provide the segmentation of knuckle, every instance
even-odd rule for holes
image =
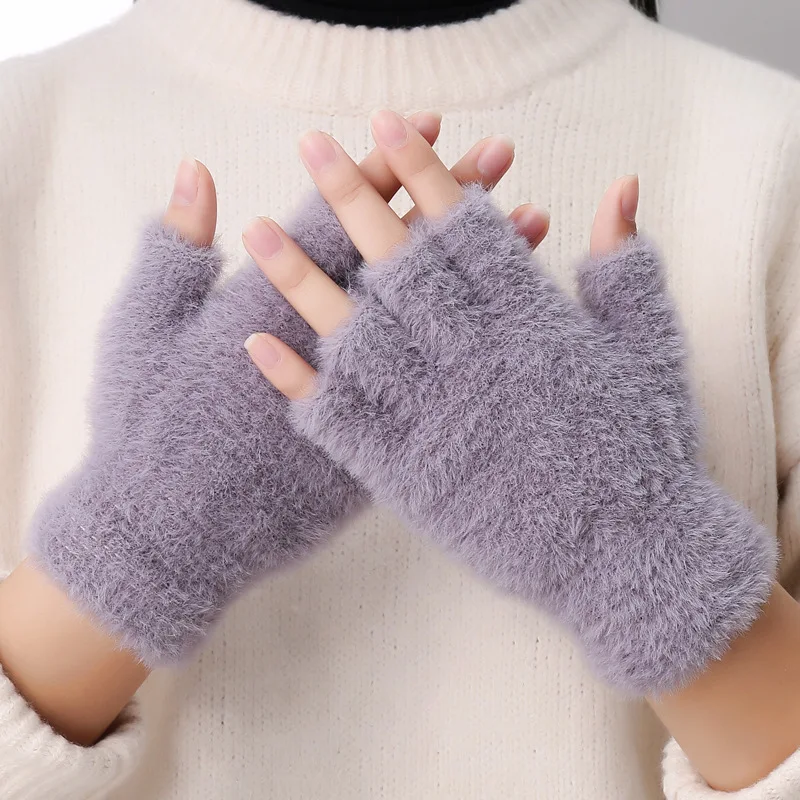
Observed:
[[[276,285],[283,293],[296,291],[304,284],[310,273],[310,266],[299,260],[293,261],[277,276]]]
[[[438,160],[427,155],[416,160],[410,164],[407,175],[409,180],[414,179],[423,179],[437,172]]]
[[[363,196],[366,189],[366,184],[362,177],[354,176],[344,181],[336,188],[333,202],[342,207],[350,206],[359,201]]]
[[[298,377],[293,388],[292,395],[292,399],[300,400],[311,396],[315,393],[316,387],[316,382],[315,375],[304,374],[303,376]]]

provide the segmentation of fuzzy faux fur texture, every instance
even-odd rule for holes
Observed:
[[[135,262],[101,327],[90,406],[91,445],[80,468],[47,496],[34,514],[30,545],[36,561],[84,608],[151,667],[176,662],[192,652],[225,605],[254,578],[303,556],[364,501],[354,480],[293,429],[287,417],[287,401],[264,379],[242,346],[252,331],[273,332],[313,361],[316,336],[251,262],[220,285],[217,280],[223,262],[216,248],[196,248],[156,221],[144,231]],[[358,256],[328,206],[314,195],[289,231],[310,256],[341,283],[358,262]]]
[[[473,187],[445,219],[416,223],[408,243],[386,262],[362,273],[354,316],[320,344],[321,371],[314,396],[294,404],[291,412],[299,430],[327,451],[382,502],[500,586],[541,605],[574,632],[599,676],[630,693],[662,693],[684,684],[753,623],[770,592],[776,564],[776,544],[743,507],[712,481],[698,457],[698,412],[687,377],[684,337],[656,251],[641,238],[629,240],[616,255],[583,264],[578,273],[579,303],[562,292],[530,256],[527,245],[479,187]]]

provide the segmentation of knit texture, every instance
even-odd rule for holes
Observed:
[[[798,774],[800,767],[800,751],[797,751],[765,778],[741,790],[724,793],[713,790],[698,774],[676,742],[672,740],[666,746],[662,763],[665,775],[664,790],[667,800],[789,800],[797,796]]]
[[[328,131],[358,160],[373,146],[367,115],[383,105],[404,112],[435,108],[445,113],[437,151],[450,166],[480,137],[503,132],[516,142],[516,162],[492,194],[504,212],[530,200],[552,212],[551,232],[537,252],[559,286],[571,292],[598,201],[613,178],[638,171],[642,188],[638,222],[657,239],[686,331],[692,379],[705,421],[705,459],[714,478],[781,542],[781,579],[792,589],[800,554],[800,217],[800,94],[795,80],[653,26],[621,0],[524,0],[482,21],[396,33],[322,25],[275,14],[243,0],[138,0],[118,23],[58,49],[0,66],[0,549],[0,571],[15,567],[35,508],[78,462],[89,443],[86,413],[99,323],[127,271],[142,220],[168,199],[177,163],[186,154],[207,163],[219,188],[219,244],[230,270],[244,263],[241,229],[257,213],[286,223],[312,183],[297,156],[297,137],[310,127]],[[156,671],[139,694],[144,749],[126,751],[140,766],[119,788],[101,793],[103,800],[213,800],[237,797],[472,800],[479,798],[662,800],[661,754],[666,732],[643,703],[626,701],[594,678],[571,636],[535,607],[501,591],[383,510],[369,510],[313,555],[257,584],[228,609],[198,657],[182,671]],[[78,798],[91,794],[80,778],[92,748],[67,751],[64,761],[30,760],[3,748],[0,763],[27,784],[28,798],[46,778]],[[784,772],[800,778],[796,756]],[[701,785],[696,775],[680,800]],[[15,740],[3,726],[0,741]]]
[[[142,754],[146,740],[136,704],[132,703],[116,722],[113,729],[94,747],[83,747],[70,743],[47,726],[19,695],[11,682],[0,668],[0,796],[5,800],[72,800],[105,796],[131,774]]]
[[[223,261],[216,247],[197,247],[156,220],[144,230],[133,268],[100,329],[96,373],[90,399],[92,443],[81,466],[46,497],[33,518],[31,549],[38,563],[87,611],[151,667],[184,659],[204,637],[225,606],[255,578],[304,556],[361,504],[359,489],[315,448],[293,433],[286,419],[286,400],[265,381],[242,347],[251,332],[268,329],[310,359],[315,335],[251,262],[221,286],[215,286]],[[292,231],[301,245],[338,278],[355,252],[329,208],[319,196],[312,197]]]
[[[712,482],[698,459],[697,411],[687,381],[683,334],[654,248],[639,238],[629,239],[616,254],[583,264],[578,276],[581,307],[558,289],[529,253],[527,244],[479,186],[469,186],[464,197],[443,219],[417,223],[400,251],[362,274],[353,316],[320,344],[320,370],[315,393],[291,407],[298,428],[410,524],[427,532],[499,586],[545,607],[577,634],[598,674],[625,691],[654,694],[677,689],[723,653],[732,639],[750,627],[770,593],[776,565],[776,544],[745,510]]]

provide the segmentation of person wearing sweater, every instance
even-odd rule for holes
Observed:
[[[0,797],[546,797],[791,798],[800,793],[797,553],[800,542],[800,332],[798,88],[791,79],[665,31],[620,0],[541,0],[409,8],[387,19],[354,5],[265,7],[243,0],[142,0],[118,23],[53,51],[0,65],[3,210],[0,225],[3,521],[0,557]],[[190,151],[210,166],[184,161],[166,215],[139,230],[166,194],[175,159]],[[239,231],[256,210],[283,220],[248,225],[243,242],[253,261],[237,270]],[[405,223],[385,204],[402,183],[416,207]],[[404,121],[383,107],[439,110]],[[617,181],[595,208],[611,175],[636,172],[642,178]],[[303,165],[322,194],[298,204],[309,188]],[[576,270],[591,231],[591,257]]]

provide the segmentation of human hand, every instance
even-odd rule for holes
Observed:
[[[771,591],[776,547],[745,510],[713,483],[699,460],[696,409],[686,372],[683,336],[656,252],[633,233],[629,181],[619,184],[598,212],[595,251],[621,246],[584,264],[578,272],[579,303],[565,295],[529,257],[529,249],[480,189],[462,190],[411,127],[384,111],[374,122],[374,135],[386,160],[426,218],[410,230],[357,177],[355,166],[331,139],[306,141],[305,159],[315,181],[367,262],[356,290],[331,306],[307,296],[314,269],[286,239],[276,259],[259,266],[321,335],[319,375],[275,338],[258,337],[250,343],[256,361],[266,344],[277,356],[261,370],[275,386],[297,401],[291,410],[298,429],[328,452],[381,501],[452,550],[495,583],[543,606],[575,632],[596,671],[611,684],[635,693],[661,693],[686,683],[754,622]]]
[[[391,146],[378,147],[371,155],[381,173],[380,178],[356,165],[329,135],[313,131],[300,142],[306,165],[330,146],[335,154],[334,170],[321,171],[309,165],[309,171],[323,196],[343,222],[343,230],[370,265],[406,238],[408,225],[425,213],[429,216],[439,216],[462,197],[461,185],[482,181],[477,165],[482,142],[474,147],[449,172],[425,143],[431,141],[423,129],[418,137],[409,129],[410,141],[398,157]],[[264,274],[318,334],[327,335],[345,321],[352,311],[352,302],[345,290],[326,279],[318,258],[309,257],[308,251],[271,219],[262,217],[252,220],[242,235],[245,247]],[[590,251],[596,257],[611,253],[636,231],[635,219],[639,195],[638,176],[624,176],[611,185],[600,202],[592,228]],[[248,351],[265,376],[289,399],[299,399],[311,393],[316,370],[280,339],[265,332],[255,332],[248,340]],[[523,204],[508,215],[520,235],[527,240],[532,251],[542,243],[549,229],[549,213],[532,204]],[[412,198],[422,198],[401,221],[381,198],[388,200],[402,184],[388,165],[394,163],[398,172],[430,172],[421,183],[416,173],[406,179],[418,186]],[[490,189],[498,180],[490,177],[481,183]],[[504,163],[501,151],[492,162]],[[339,245],[339,251],[347,251],[349,246]]]
[[[251,263],[220,285],[216,284],[223,259],[213,246],[217,199],[210,173],[201,164],[183,164],[165,218],[145,231],[134,266],[102,329],[90,409],[93,442],[82,466],[43,501],[33,520],[32,549],[36,562],[88,614],[151,667],[183,658],[197,645],[228,602],[252,580],[307,553],[364,501],[354,481],[294,431],[286,417],[286,401],[262,381],[240,346],[253,327],[262,327],[281,335],[301,352],[311,352],[314,334]],[[347,271],[357,265],[357,255],[327,205],[313,197],[292,225],[298,239],[328,271],[326,280],[347,280]],[[504,141],[485,141],[463,158],[461,174],[482,179],[488,188],[503,176],[514,154]],[[391,197],[398,185],[377,151],[366,158],[359,173],[384,196]],[[439,118],[423,114],[413,120],[432,142],[438,133]]]
[[[264,217],[253,219],[243,233],[243,243],[256,264],[317,334],[324,335],[332,331],[349,315],[352,305],[346,291],[337,285],[338,274],[330,281],[331,270],[318,267],[324,261],[304,239],[337,239],[336,251],[347,254],[348,272],[355,272],[362,256],[369,264],[403,238],[408,226],[424,214],[441,213],[461,195],[461,186],[475,182],[491,190],[513,163],[513,145],[504,137],[490,137],[478,143],[448,171],[428,146],[419,153],[420,145],[430,144],[434,139],[411,125],[412,145],[406,152],[423,161],[429,160],[435,173],[420,194],[424,205],[417,204],[400,220],[386,203],[402,185],[391,169],[382,148],[372,151],[375,167],[366,171],[363,163],[357,167],[330,135],[312,131],[300,144],[307,165],[330,145],[337,157],[335,174],[309,169],[323,199],[331,206],[343,227],[334,237],[316,236],[305,228],[299,238],[295,231],[285,232],[275,221]],[[248,350],[261,369],[269,372],[270,380],[289,398],[300,398],[309,391],[316,370],[283,340],[262,331],[248,338]],[[549,229],[549,213],[534,204],[522,204],[508,216],[518,232],[534,250],[543,241]],[[606,240],[613,235],[628,236],[636,227],[630,220],[611,220],[598,226],[598,247],[609,246]],[[634,214],[638,199],[638,181],[625,178],[617,187]],[[409,168],[425,171],[425,163],[413,165]],[[338,241],[340,234],[347,238],[347,245]],[[602,206],[597,218],[609,213]],[[369,213],[377,208],[374,220]]]

